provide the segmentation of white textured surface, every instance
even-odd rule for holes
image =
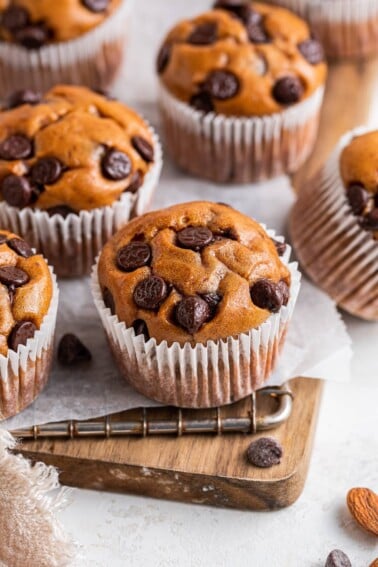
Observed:
[[[151,500],[145,498],[74,490],[72,503],[62,515],[63,523],[75,536],[82,547],[78,567],[94,566],[105,567],[193,567],[244,567],[248,565],[259,567],[322,567],[329,551],[336,547],[343,549],[351,558],[353,567],[367,567],[378,554],[378,540],[361,532],[350,519],[345,507],[345,494],[350,487],[360,485],[378,489],[378,364],[377,359],[378,325],[364,323],[348,317],[347,321],[354,343],[353,381],[348,384],[327,383],[323,401],[310,473],[303,495],[292,508],[272,513],[259,513],[219,510]],[[136,3],[140,37],[136,37],[130,53],[130,69],[142,69],[137,78],[146,101],[147,117],[154,120],[154,110],[149,103],[152,84],[152,58],[158,42],[157,37],[179,17],[195,13],[209,5],[207,0],[147,0]],[[185,200],[185,189],[191,183],[189,178],[185,184],[180,186],[181,200]],[[127,97],[128,87],[120,83],[119,93]],[[170,190],[178,192],[172,175]],[[143,44],[145,48],[141,62],[139,47]],[[219,200],[225,200],[223,189],[219,189]]]

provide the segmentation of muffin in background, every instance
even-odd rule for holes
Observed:
[[[27,242],[10,232],[0,230],[0,420],[13,416],[32,403],[48,381],[53,353],[54,334],[58,303],[58,290],[55,276],[42,256],[34,253]]]
[[[145,121],[134,111],[121,103],[83,87],[60,85],[42,95],[29,90],[16,92],[8,100],[7,107],[0,112],[0,225],[25,237],[32,246],[45,255],[59,276],[79,276],[89,273],[95,258],[108,238],[135,214],[143,213],[149,204],[160,174],[162,163],[162,152],[157,136]]]
[[[213,407],[237,401],[262,386],[272,373],[282,347],[299,291],[300,277],[295,264],[289,264],[290,250],[281,240],[277,241],[260,224],[227,205],[204,202],[192,202],[149,213],[134,219],[119,231],[105,246],[93,271],[92,288],[94,298],[114,356],[124,377],[141,393],[162,403],[185,407]]]
[[[116,77],[119,69],[123,62],[127,32],[133,0],[0,0],[0,96],[5,97],[17,89],[31,88],[38,90],[46,90],[58,83],[68,83],[81,84],[98,89],[107,89]]]
[[[162,44],[157,59],[157,69],[160,87],[160,105],[169,153],[179,166],[192,174],[218,182],[253,182],[296,171],[312,151],[317,132],[326,76],[326,68],[322,46],[312,37],[308,24],[288,10],[258,2],[229,2],[222,0],[215,3],[215,8],[193,19],[180,22],[168,34]]]
[[[327,163],[301,191],[297,202],[294,206],[291,219],[291,234],[296,253],[303,268],[313,281],[327,293],[342,308],[354,315],[367,320],[378,321],[378,137],[378,131],[370,131],[365,128],[359,128],[343,136]]]

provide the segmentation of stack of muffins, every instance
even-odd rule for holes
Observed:
[[[5,102],[0,114],[0,419],[15,414],[31,403],[47,381],[51,362],[58,295],[56,279],[44,256],[60,277],[84,277],[92,270],[92,293],[112,351],[122,374],[138,391],[162,403],[188,407],[210,407],[235,402],[264,385],[275,367],[299,293],[300,275],[283,238],[229,206],[203,201],[178,205],[146,214],[162,168],[162,151],[157,134],[140,115],[101,91],[114,79],[121,62],[125,26],[132,0],[64,0],[54,7],[41,0],[4,0],[0,5],[0,76]],[[163,40],[157,58],[160,106],[167,148],[173,160],[188,173],[220,183],[249,183],[296,171],[311,154],[316,138],[327,73],[323,45],[315,38],[307,22],[289,10],[270,4],[238,0],[218,0],[211,11],[176,25]],[[345,185],[337,203],[344,206],[349,229],[344,235],[353,251],[357,232],[373,255],[369,273],[359,281],[356,313],[377,318],[376,297],[366,293],[375,286],[376,257],[377,217],[376,183],[369,166],[358,165],[360,145],[375,143],[371,137],[351,142],[342,155],[341,175]],[[319,200],[315,190],[302,193],[293,216],[293,233],[304,265],[311,273],[312,259],[307,262],[308,234],[299,225],[310,200],[309,226],[316,227],[323,217],[323,203],[336,203],[333,162],[319,182]],[[340,226],[332,220],[335,248],[347,245],[338,238]],[[353,294],[334,293],[345,308]],[[364,311],[361,289],[369,307]]]

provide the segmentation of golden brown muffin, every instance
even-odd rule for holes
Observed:
[[[41,255],[34,254],[32,250],[27,243],[16,235],[6,231],[0,230],[0,355],[7,355],[9,349],[17,351],[18,346],[26,343],[28,339],[34,336],[36,330],[40,328],[42,322],[49,309],[52,296],[52,279],[47,263]]]
[[[141,185],[154,160],[154,152],[152,135],[147,125],[138,114],[120,102],[109,99],[84,87],[70,86],[56,86],[42,97],[30,91],[22,91],[11,96],[8,102],[8,108],[0,112],[0,198],[13,206],[21,208],[29,206],[64,215],[68,213],[108,206],[120,198],[124,191],[135,192]]]
[[[343,182],[346,189],[349,203],[353,212],[359,219],[361,227],[373,234],[374,238],[378,239],[378,131],[374,131],[355,137],[344,149],[340,158],[340,169]]]
[[[257,2],[246,2],[234,0],[221,0],[215,3],[215,9],[193,19],[181,22],[168,34],[158,56],[157,67],[162,83],[172,95],[199,110],[206,112],[214,111],[223,115],[246,116],[261,116],[280,112],[283,108],[306,99],[325,83],[326,68],[322,46],[312,37],[307,23],[286,9]]]
[[[67,41],[78,37],[99,25],[117,9],[120,4],[121,0],[0,0],[0,40],[17,43],[29,49],[35,49],[47,44]]]
[[[192,202],[149,213],[133,220],[123,228],[104,246],[99,263],[98,273],[105,304],[129,327],[133,326],[136,333],[155,338],[157,342],[202,343],[237,335],[259,326],[289,301],[290,273],[279,257],[275,244],[258,223],[226,205],[207,202]]]

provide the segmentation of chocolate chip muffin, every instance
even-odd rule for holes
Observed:
[[[304,268],[312,279],[323,289],[344,309],[355,315],[368,320],[378,320],[378,198],[377,187],[378,181],[377,170],[378,132],[358,129],[347,134],[342,138],[328,162],[301,193],[293,211],[291,222],[292,237],[299,257]]]
[[[46,227],[56,232],[56,219],[40,218],[42,210],[52,217],[56,216],[79,225],[85,223],[79,230],[84,234],[88,234],[88,222],[92,216],[96,224],[103,215],[106,226],[98,226],[99,234],[89,234],[94,238],[104,239],[103,230],[113,231],[130,217],[133,210],[139,211],[147,205],[161,165],[160,148],[153,132],[140,116],[121,103],[83,87],[57,86],[43,95],[29,90],[16,92],[8,98],[7,105],[0,113],[0,202],[0,218],[2,225],[13,230],[22,212],[37,226],[33,232],[36,237],[32,244],[47,256],[60,274],[66,270],[62,256],[62,250],[56,250],[57,235],[53,236],[54,250],[47,248],[52,241]],[[82,266],[73,269],[70,256],[68,270],[77,275],[82,274]],[[87,272],[98,248],[89,257],[86,249]],[[78,258],[81,252],[76,245],[71,256]],[[109,219],[112,208],[117,218]],[[63,259],[68,250],[64,246]],[[18,227],[22,234],[22,221]]]
[[[7,231],[0,230],[0,397],[0,420],[13,415],[31,402],[47,381],[52,354],[53,338],[57,306],[57,291],[55,281],[47,264],[42,256],[34,252],[26,241]]]
[[[47,89],[57,82],[83,83],[96,88],[107,87],[114,78],[121,63],[125,31],[132,0],[61,0],[54,2],[47,0],[0,0],[0,76],[5,79],[1,94],[7,94],[16,88],[33,86],[35,88]]]
[[[100,311],[106,328],[109,321],[123,322],[128,346],[109,341],[123,372],[136,388],[152,398],[169,403],[192,405],[213,405],[241,397],[266,378],[274,364],[283,335],[283,325],[278,324],[271,338],[275,344],[273,357],[268,366],[257,369],[259,359],[273,353],[262,340],[257,351],[252,343],[248,349],[242,342],[258,335],[265,324],[270,326],[273,319],[290,310],[295,302],[296,277],[279,254],[286,255],[285,245],[272,239],[261,225],[226,205],[195,201],[144,215],[131,221],[106,244],[100,256],[98,267],[99,300],[103,307]],[[174,362],[174,352],[179,356],[191,352],[194,357],[206,355],[209,359],[200,373],[202,383],[210,382],[214,377],[210,352],[219,349],[219,365],[232,365],[236,376],[229,377],[225,374],[222,395],[217,385],[197,386],[207,391],[200,394],[195,384],[188,386],[189,376],[198,372],[193,358],[185,361],[186,387],[189,391],[184,393],[177,383],[180,372]],[[156,363],[166,378],[158,377],[152,369],[150,377],[148,364],[138,349],[156,354]],[[239,344],[243,352],[241,359],[225,362],[224,358],[237,356],[231,345],[233,341]],[[135,356],[130,356],[130,344],[137,350]],[[135,365],[136,359],[144,361],[140,368]]]
[[[322,46],[312,35],[307,23],[286,9],[257,2],[219,0],[212,10],[193,19],[181,22],[169,32],[160,49],[157,59],[157,67],[161,88],[161,104],[170,152],[179,165],[197,175],[208,177],[216,181],[254,181],[282,173],[295,171],[312,150],[326,75],[326,68]]]

